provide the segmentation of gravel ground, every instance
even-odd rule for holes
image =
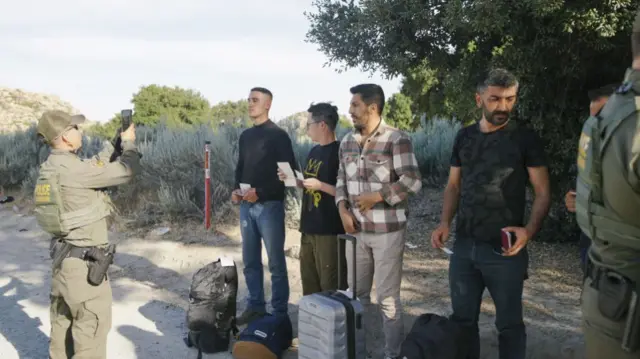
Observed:
[[[584,358],[584,345],[581,329],[580,295],[581,291],[581,275],[579,251],[577,245],[569,244],[547,244],[533,241],[528,246],[530,255],[529,278],[525,283],[524,298],[524,315],[527,328],[527,359],[558,358]],[[448,281],[448,258],[443,251],[432,249],[428,237],[438,224],[442,206],[442,190],[425,188],[421,195],[412,198],[410,207],[412,212],[408,230],[408,242],[418,246],[414,249],[405,249],[405,274],[402,293],[407,312],[412,316],[408,320],[412,322],[417,315],[427,312],[432,312],[447,315],[451,312]],[[489,294],[485,291],[480,318],[481,358],[498,358],[497,332],[495,328],[495,308]]]
[[[196,358],[196,351],[186,348],[182,340],[185,331],[184,320],[190,278],[198,268],[221,255],[227,255],[236,259],[240,276],[242,268],[238,227],[219,228],[220,232],[205,234],[200,226],[166,224],[172,229],[163,236],[152,235],[149,228],[113,233],[111,239],[119,245],[116,263],[110,270],[114,295],[113,324],[109,337],[109,359],[148,358]],[[12,211],[12,204],[0,209],[0,241],[3,249],[0,253],[0,310],[3,314],[0,323],[0,359],[46,358],[49,329],[48,298],[50,267],[47,236],[38,229],[34,217]],[[525,318],[528,334],[528,358],[584,358],[579,309],[580,277],[578,248],[574,245],[549,245],[533,242],[530,246],[530,278],[525,285]],[[402,289],[402,296],[405,307],[405,326],[408,331],[418,315],[429,312],[447,315],[450,311],[447,271],[448,259],[442,251],[432,249],[427,239],[437,224],[441,206],[441,190],[424,189],[420,195],[412,199]],[[297,309],[296,304],[301,296],[298,254],[299,235],[295,229],[288,229],[286,246],[291,289],[290,310],[296,331]],[[496,358],[498,353],[492,300],[486,293],[480,319],[482,358]],[[380,320],[372,306],[369,310],[368,342],[378,356],[381,352]],[[226,352],[204,358],[231,358]],[[239,298],[247,294],[242,277]],[[285,355],[286,359],[297,358],[293,349]],[[270,287],[267,275],[265,289],[269,299]],[[239,311],[245,306],[241,301]]]

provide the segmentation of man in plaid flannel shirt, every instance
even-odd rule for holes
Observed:
[[[385,100],[382,88],[374,84],[361,84],[350,89],[352,96],[350,110],[355,130],[345,136],[341,142],[339,153],[339,166],[335,199],[345,231],[357,237],[356,254],[356,296],[365,304],[370,304],[370,294],[375,272],[377,301],[382,310],[385,339],[385,358],[398,358],[404,336],[404,328],[400,296],[407,215],[407,196],[418,192],[422,187],[421,176],[410,138],[407,134],[385,124],[381,117]],[[352,246],[346,245],[349,276],[348,283],[352,289]]]

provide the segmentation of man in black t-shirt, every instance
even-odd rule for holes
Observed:
[[[337,107],[327,103],[319,103],[310,106],[308,110],[307,134],[317,145],[310,150],[304,168],[304,181],[298,181],[298,185],[304,189],[300,223],[301,240],[300,261],[303,295],[329,290],[346,289],[346,260],[343,256],[338,259],[338,245],[342,246],[342,253],[344,253],[344,241],[337,241],[337,235],[345,233],[335,201],[335,187],[339,165],[338,156],[339,144],[336,140],[335,129],[339,119]],[[286,180],[286,175],[278,170],[280,180]],[[338,278],[338,265],[340,265],[342,278]]]
[[[455,239],[449,268],[450,288],[453,311],[452,319],[466,327],[469,337],[462,341],[468,351],[467,358],[479,358],[480,350],[478,330],[478,319],[482,297],[485,287],[489,290],[496,307],[496,324],[499,334],[500,359],[525,359],[526,335],[523,319],[522,298],[524,280],[528,277],[528,256],[526,244],[539,230],[549,208],[550,196],[547,164],[540,139],[534,132],[509,120],[516,101],[518,82],[514,75],[503,69],[493,69],[477,88],[476,101],[482,112],[482,120],[459,131],[455,140],[448,183],[445,190],[443,210],[439,227],[432,234],[431,239],[433,247],[442,248],[448,236],[451,223],[457,208]],[[526,180],[531,183],[535,193],[535,198],[528,222],[524,222]],[[511,233],[514,242],[504,250],[502,243],[502,231]]]

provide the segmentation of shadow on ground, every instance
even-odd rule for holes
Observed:
[[[29,299],[29,293],[35,290],[15,277],[11,276],[9,283],[0,288],[0,313],[2,313],[2,320],[0,320],[0,334],[8,341],[12,344],[19,357],[24,359],[31,358],[43,358],[48,356],[48,344],[49,338],[39,328],[43,323],[40,317],[32,318],[24,311],[25,307],[18,302]]]
[[[530,255],[529,279],[525,281],[525,287],[523,297],[524,317],[527,333],[527,359],[540,359],[547,358],[568,359],[584,357],[584,344],[581,329],[581,312],[580,307],[581,279],[578,255],[576,246],[564,244],[549,244],[531,243],[529,247]],[[451,306],[448,279],[448,259],[444,254],[421,243],[417,249],[406,250],[402,290],[402,295],[406,313],[405,326],[407,333],[416,317],[425,313],[432,313],[448,316],[451,312]],[[495,325],[495,308],[489,293],[485,290],[482,303],[479,324],[481,347],[481,359],[498,358],[498,335]],[[555,263],[559,253],[567,253],[564,257],[569,265]],[[420,243],[414,236],[413,243]]]
[[[134,343],[146,343],[146,346],[140,345],[135,345],[135,358],[141,359],[146,358],[168,358],[172,357],[189,358],[197,358],[197,349],[187,347],[183,340],[187,333],[187,329],[185,320],[186,312],[184,308],[165,302],[157,300],[152,300],[139,308],[139,312],[152,324],[144,327],[129,325],[119,325],[116,331]],[[203,354],[203,358],[231,358],[231,352],[235,339],[231,338],[228,351],[212,354]],[[294,338],[297,334],[297,306],[290,304],[290,315],[294,329]],[[297,357],[296,350],[292,348],[283,355],[283,359],[293,359]],[[241,325],[240,330],[245,328]],[[177,356],[167,355],[170,353]]]

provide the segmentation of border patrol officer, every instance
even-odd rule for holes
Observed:
[[[590,101],[589,108],[590,116],[597,116],[608,100],[610,95],[619,87],[619,84],[610,84],[594,89],[588,92],[588,97]],[[587,253],[590,243],[590,239],[581,230],[579,242],[581,265],[582,270],[584,273],[586,262]],[[575,200],[576,192],[573,190],[569,190],[565,195],[565,205],[568,211],[575,214]]]
[[[640,313],[638,301],[640,286],[640,58],[640,12],[633,27],[632,41],[633,65],[626,73],[623,83],[610,98],[597,116],[591,116],[583,127],[578,150],[578,177],[576,183],[576,213],[577,221],[582,230],[593,241],[589,250],[581,301],[587,358],[640,359]]]
[[[52,274],[50,318],[51,322],[49,359],[106,359],[107,337],[111,324],[112,291],[106,272],[113,259],[114,247],[108,245],[107,220],[113,208],[108,196],[100,189],[128,182],[139,169],[140,156],[135,145],[135,129],[133,125],[121,134],[121,155],[119,160],[110,163],[107,153],[103,153],[89,160],[83,160],[76,155],[82,144],[82,135],[77,126],[85,121],[84,115],[71,116],[61,111],[47,111],[40,117],[37,128],[38,132],[51,147],[51,152],[48,158],[41,166],[34,193],[36,218],[40,227],[54,237],[51,242]]]

